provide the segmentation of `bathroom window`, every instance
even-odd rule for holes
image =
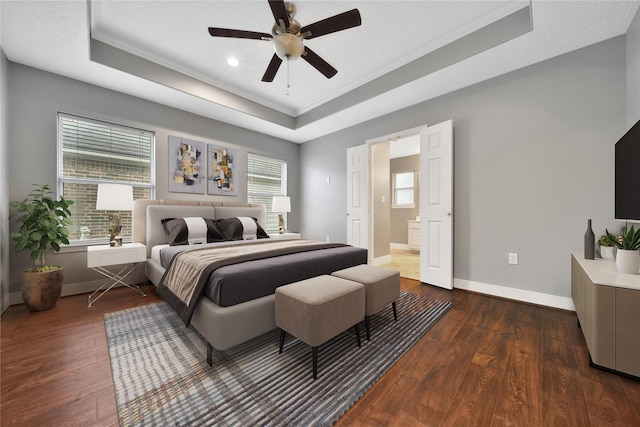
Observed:
[[[407,172],[401,172],[392,174],[393,192],[393,207],[402,207],[411,208],[415,207],[415,174],[412,170]]]

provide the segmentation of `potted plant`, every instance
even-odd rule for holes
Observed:
[[[613,261],[615,260],[614,251],[614,241],[611,240],[607,234],[602,234],[599,239],[601,257],[606,260]]]
[[[608,237],[614,244],[617,248],[616,261],[616,265],[619,272],[631,274],[638,274],[640,271],[640,229],[635,230],[633,224],[630,228],[627,223],[619,236],[615,236],[607,230],[605,230]]]
[[[69,207],[74,202],[61,197],[58,201],[53,197],[54,193],[47,185],[41,185],[29,193],[28,197],[21,201],[14,201],[9,204],[16,210],[10,217],[16,217],[19,225],[18,231],[11,233],[11,237],[16,243],[15,252],[26,250],[30,251],[31,258],[40,261],[39,266],[25,270],[22,282],[22,293],[25,304],[30,311],[41,311],[54,307],[62,291],[63,269],[59,266],[50,266],[45,263],[45,250],[49,247],[58,253],[62,244],[68,244],[69,232],[67,226],[71,224]]]

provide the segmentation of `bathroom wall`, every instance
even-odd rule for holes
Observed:
[[[407,220],[414,220],[419,213],[419,187],[418,189],[420,166],[420,155],[413,155],[392,159],[390,161],[390,172],[391,192],[393,192],[393,174],[396,173],[414,171],[415,173],[414,177],[415,193],[414,198],[415,204],[415,208],[399,208],[391,207],[390,218],[390,238],[391,244],[408,244]]]

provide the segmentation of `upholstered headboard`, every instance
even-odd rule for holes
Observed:
[[[168,243],[167,237],[163,229],[161,220],[167,218],[196,217],[203,217],[219,219],[241,216],[247,216],[256,218],[259,224],[264,226],[266,222],[266,207],[260,204],[232,203],[197,201],[135,200],[132,215],[133,220],[132,227],[132,241],[142,243],[147,246],[147,256],[150,256],[151,248],[155,245]]]

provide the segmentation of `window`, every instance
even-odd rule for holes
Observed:
[[[58,191],[65,198],[75,202],[71,207],[73,224],[69,227],[70,240],[107,239],[109,234],[109,212],[95,210],[98,183],[115,183],[133,185],[134,199],[153,199],[155,195],[155,134],[148,131],[65,114],[58,113]],[[121,215],[126,236],[131,234],[131,212],[121,211]]]
[[[407,172],[395,173],[393,175],[393,207],[415,207],[414,196],[414,171]]]
[[[272,200],[273,196],[285,196],[287,191],[286,187],[287,177],[287,164],[285,161],[254,154],[248,152],[247,163],[247,198],[249,203],[257,203],[266,205],[267,215],[265,229],[269,231],[274,231],[278,229],[278,212],[272,212]]]

